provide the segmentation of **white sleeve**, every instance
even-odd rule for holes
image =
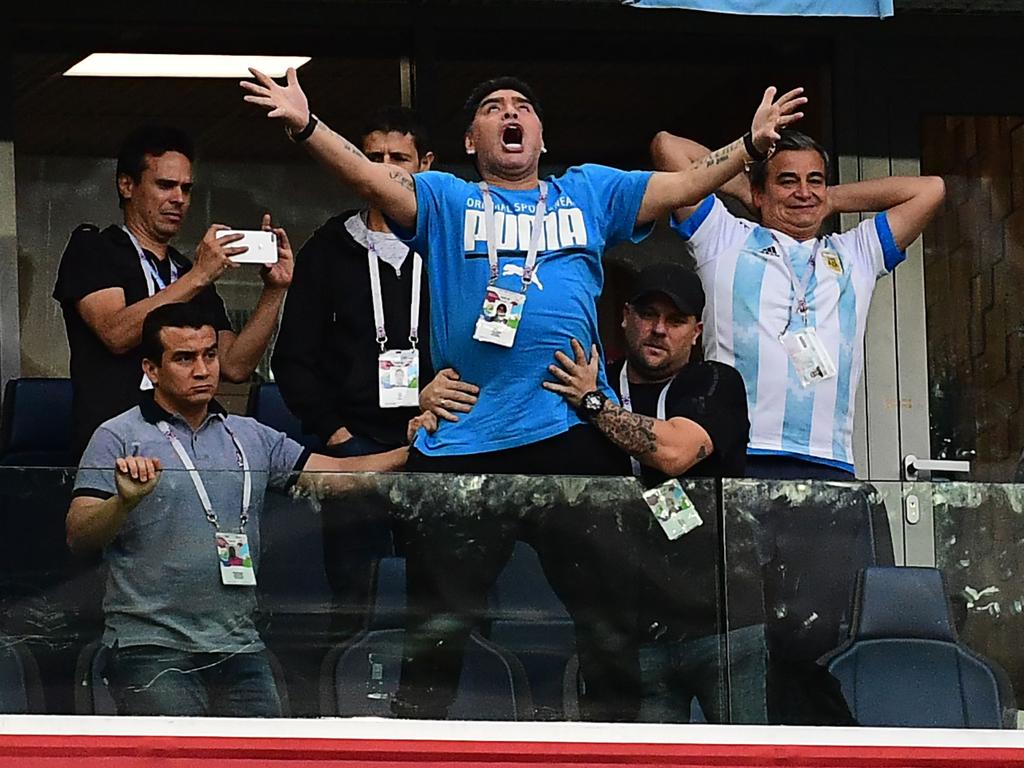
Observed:
[[[722,253],[741,247],[756,224],[738,217],[731,213],[717,196],[709,195],[687,219],[681,222],[670,219],[672,229],[683,239],[689,243],[698,269],[714,260]]]

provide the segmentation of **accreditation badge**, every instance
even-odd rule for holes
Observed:
[[[779,337],[799,377],[802,387],[806,388],[837,375],[837,368],[813,327],[808,327],[795,332],[786,332]]]
[[[643,493],[643,498],[668,539],[675,540],[703,524],[702,519],[677,479],[672,479]]]
[[[837,251],[830,248],[826,248],[821,251],[821,257],[826,266],[832,271],[838,275],[843,275],[843,267],[842,262]]]
[[[252,558],[247,537],[245,533],[238,533],[216,532],[216,543],[222,583],[229,586],[256,586],[256,581]]]
[[[378,378],[379,406],[383,408],[417,407],[419,403],[419,353],[414,349],[408,350],[394,350],[381,353],[378,359]]]
[[[486,291],[480,315],[477,320],[473,338],[479,341],[496,344],[511,349],[521,319],[526,297],[524,293],[489,286]]]

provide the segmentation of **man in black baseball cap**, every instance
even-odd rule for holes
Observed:
[[[743,477],[749,428],[744,382],[735,368],[719,362],[690,360],[700,338],[705,296],[697,273],[679,264],[661,263],[644,268],[637,276],[623,312],[627,359],[608,365],[608,378],[621,402],[620,406],[596,391],[597,349],[592,347],[589,358],[574,339],[575,360],[556,352],[557,364],[549,367],[557,383],[544,382],[546,388],[560,393],[613,443],[628,454],[633,473],[650,489],[681,477]],[[761,586],[754,570],[730,576],[731,588],[746,596],[730,606],[729,643],[734,694],[731,707],[720,684],[717,619],[715,554],[718,546],[718,520],[713,510],[698,510],[703,521],[670,542],[657,519],[648,515],[623,528],[630,541],[619,548],[632,554],[616,563],[621,579],[636,584],[635,652],[638,658],[639,721],[684,722],[689,718],[689,700],[696,697],[708,722],[762,723],[766,721],[764,627],[759,605]]]

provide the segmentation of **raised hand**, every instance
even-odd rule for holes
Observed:
[[[803,117],[803,112],[796,111],[809,100],[803,96],[804,89],[800,87],[791,90],[775,100],[776,88],[772,86],[766,89],[762,100],[754,114],[751,126],[751,137],[756,148],[762,152],[768,152],[780,137],[779,130]]]
[[[276,234],[278,260],[275,264],[265,266],[261,272],[261,277],[266,287],[271,288],[285,289],[289,287],[292,281],[294,265],[294,257],[286,231],[280,227],[272,227],[270,213],[265,213],[262,219],[261,228],[265,231],[272,231]]]
[[[118,495],[125,504],[133,507],[152,491],[159,479],[161,470],[160,459],[134,456],[116,459],[116,465],[115,478]]]
[[[300,87],[295,69],[289,67],[286,72],[286,86],[280,86],[269,76],[253,68],[248,68],[257,82],[241,81],[240,85],[247,93],[243,98],[246,102],[258,105],[268,110],[268,117],[283,120],[286,128],[293,132],[300,132],[309,122],[310,112],[306,95]]]

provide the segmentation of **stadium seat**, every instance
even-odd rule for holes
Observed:
[[[325,716],[364,716],[393,717],[389,703],[397,690],[404,642],[405,586],[404,558],[388,557],[379,561],[375,601],[369,629],[349,642],[332,650],[324,659],[321,678],[321,714]],[[448,716],[456,720],[528,720],[533,718],[533,706],[526,673],[516,656],[473,632],[467,643],[457,695]]]
[[[860,725],[883,727],[1001,728],[1005,724],[1005,712],[1014,705],[1012,691],[1003,671],[959,642],[953,625],[942,573],[933,568],[905,567],[873,567],[865,569],[859,578],[853,606],[853,622],[848,641],[822,661],[838,681],[851,712]]]
[[[565,608],[548,583],[535,550],[524,542],[517,542],[510,560],[498,577],[489,599],[491,618],[488,639],[514,653],[526,670],[538,719],[559,720],[564,719],[562,676],[569,659],[575,652],[574,626]]]
[[[22,643],[7,635],[0,635],[0,714],[40,714],[45,712],[45,704],[39,670],[33,655]]]
[[[71,453],[71,412],[72,390],[70,378],[20,378],[9,380],[4,390],[0,431],[0,465],[19,466],[65,467],[74,465]]]
[[[247,414],[264,424],[284,433],[307,448],[316,448],[319,444],[319,440],[316,436],[305,433],[300,420],[287,407],[276,382],[260,382],[253,385],[250,391]]]

